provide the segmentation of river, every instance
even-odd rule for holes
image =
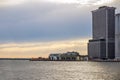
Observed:
[[[18,60],[0,60],[0,80],[120,80],[120,62],[67,62],[61,61],[63,62],[56,61],[58,62],[51,61],[36,61]]]

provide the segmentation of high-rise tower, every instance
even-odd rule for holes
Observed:
[[[118,14],[116,14],[116,15],[115,24],[116,22],[115,27],[115,55],[116,59],[120,60],[120,13]]]
[[[89,39],[88,48],[88,52],[89,58],[108,58],[113,59],[115,56],[115,9],[114,7],[102,6],[103,7],[99,7],[99,9],[92,11],[92,32],[93,30],[92,36],[93,34],[92,38],[94,39],[90,40]]]

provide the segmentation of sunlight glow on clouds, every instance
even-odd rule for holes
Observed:
[[[91,28],[92,28],[91,19],[91,15],[90,11],[91,11],[97,8],[98,6],[107,5],[107,4],[111,6],[115,5],[115,8],[117,4],[119,9],[119,0],[0,0],[0,50],[0,57],[37,57],[41,56],[46,57],[51,53],[61,53],[69,51],[77,51],[81,54],[87,54],[87,43],[88,39],[79,39],[77,38],[90,37],[91,33],[92,33]],[[76,4],[78,6],[85,6],[83,7],[76,8]],[[74,40],[68,40],[70,39],[76,39]],[[41,42],[43,41],[49,41],[47,42]],[[7,42],[9,43],[3,43],[5,42],[3,41]],[[61,5],[56,5],[56,4],[60,4]],[[109,4],[109,3],[111,3],[113,4]],[[29,41],[34,41],[32,42]]]
[[[4,6],[13,5],[17,5],[22,3],[28,0],[0,0],[0,6]]]
[[[110,3],[114,1],[115,0],[46,0],[50,2],[61,3],[74,4],[88,5],[98,5],[106,3]]]
[[[46,57],[51,53],[63,53],[69,51],[76,51],[80,53],[81,54],[87,54],[87,43],[88,39],[80,39],[76,40],[69,40],[63,41],[47,42],[43,42],[45,43],[39,42],[23,43],[15,43],[1,44],[0,47],[0,51],[1,57],[14,57],[12,58],[17,57],[37,57],[41,56]]]
[[[115,0],[99,0],[95,3],[93,4],[96,5],[100,5],[106,3],[110,3],[114,1]]]
[[[110,3],[116,0],[29,0],[31,1],[27,0],[0,0],[0,6],[16,5],[19,4],[26,2],[40,2],[38,3],[44,2],[48,2],[57,3],[70,4],[74,4],[87,5],[99,5],[107,3]]]

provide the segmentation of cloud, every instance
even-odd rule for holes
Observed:
[[[98,7],[104,5],[113,6],[117,7],[117,12],[120,12],[120,6],[119,0],[114,0],[114,2],[111,2],[111,0],[73,0],[53,0],[30,0],[0,0],[0,44],[1,42],[0,49],[0,56],[3,57],[30,57],[35,56],[33,57],[44,56],[48,56],[49,53],[54,52],[61,52],[72,51],[74,50],[79,52],[82,54],[86,54],[87,52],[87,40],[85,39],[83,38],[87,38],[91,37],[92,33],[91,11],[96,9]],[[84,2],[79,2],[82,1]]]
[[[117,1],[115,0],[0,0],[0,6],[4,7],[7,6],[11,6],[22,5],[26,3],[49,3],[49,4],[53,3],[57,4],[55,3],[60,4],[69,4],[80,5],[87,6],[94,5],[98,5],[109,4],[113,2],[113,1]]]
[[[50,2],[57,3],[70,4],[74,4],[85,5],[83,6],[88,5],[97,5],[109,3],[113,2],[115,0],[44,0]]]
[[[76,6],[72,5],[68,5],[62,4],[58,5],[50,3],[43,2],[39,3],[35,2],[30,2],[28,3],[14,7],[6,7],[0,8],[0,29],[0,42],[5,41],[29,41],[38,40],[43,41],[56,40],[71,39],[75,38],[86,37],[90,36],[90,31],[88,30],[91,30],[90,24],[90,16],[88,16],[89,11],[87,11],[88,9],[85,10],[81,8],[77,8]]]
[[[96,4],[103,2],[111,2],[111,0],[73,0],[49,0],[32,0],[30,1],[26,0],[12,0],[12,2],[19,3],[21,4],[7,7],[1,7],[0,10],[0,42],[23,41],[44,41],[61,40],[78,38],[91,37],[92,32],[91,16],[91,11],[95,9],[99,6],[94,5],[90,6],[85,6],[85,5],[89,4],[93,4],[98,3]],[[79,7],[81,5],[75,4],[54,4],[58,1],[59,2],[72,2],[87,3],[83,5],[84,6]],[[9,3],[9,0],[1,1],[2,3]],[[112,5],[111,3],[110,5]]]
[[[27,1],[28,0],[0,0],[0,7],[3,6],[1,7],[5,6],[9,6],[18,5],[23,3]]]
[[[0,7],[0,32],[0,44],[1,42],[0,49],[0,56],[3,57],[37,57],[41,56],[46,57],[51,53],[53,52],[57,53],[58,52],[77,51],[81,53],[82,54],[86,54],[86,42],[82,42],[78,40],[70,40],[73,39],[84,38],[90,36],[89,31],[90,28],[86,23],[88,19],[85,16],[88,14],[84,14],[84,9],[80,8],[78,8],[74,5],[67,5],[63,4],[57,5],[53,3],[41,2],[42,3],[34,2],[30,2],[19,5],[17,5],[6,7]]]
[[[0,53],[1,57],[37,57],[41,56],[46,57],[51,53],[63,53],[69,51],[77,51],[81,54],[85,54],[83,55],[87,54],[87,47],[86,49],[87,44],[86,44],[88,39],[87,38],[85,39],[69,40],[63,41],[45,42],[43,43],[39,42],[23,43],[15,43],[1,44],[0,47]]]

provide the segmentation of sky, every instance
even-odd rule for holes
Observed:
[[[86,55],[87,53],[87,44],[88,40],[92,38],[92,18],[91,11],[96,9],[99,7],[104,5],[116,7],[116,13],[120,13],[120,0],[0,0],[0,57],[6,58],[7,57],[15,58],[34,57],[40,57],[38,56],[46,57],[51,53],[63,53],[69,51],[76,51],[80,53],[82,55]]]

